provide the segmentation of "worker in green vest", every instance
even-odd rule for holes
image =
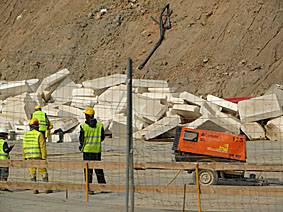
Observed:
[[[9,154],[13,148],[15,146],[13,145],[9,146],[6,140],[7,140],[8,136],[8,129],[6,128],[0,128],[0,160],[8,160],[10,159]],[[0,167],[0,181],[6,181],[8,180],[9,172],[9,167]],[[4,191],[8,191],[8,189],[3,189]]]
[[[45,112],[43,112],[41,106],[37,105],[39,106],[35,106],[35,111],[32,115],[32,118],[34,118],[38,119],[39,123],[39,132],[43,133],[44,139],[46,139],[46,135],[47,135],[46,131],[49,130],[50,124],[49,120]]]
[[[82,153],[83,151],[83,160],[88,160],[101,161],[101,154],[102,148],[101,144],[105,137],[104,132],[103,124],[95,119],[94,116],[94,111],[92,107],[87,107],[84,112],[86,120],[85,123],[81,124],[80,129],[80,136],[79,138],[80,144],[79,148]],[[95,171],[98,183],[103,184],[107,183],[106,182],[104,175],[103,169],[95,169]],[[88,175],[89,183],[92,183],[93,173],[93,169],[88,169]],[[94,194],[94,192],[90,190],[89,194]]]
[[[29,122],[30,130],[24,134],[23,141],[23,158],[26,160],[46,160],[47,154],[46,147],[46,143],[43,135],[39,130],[40,125],[38,119],[34,118],[32,118]],[[48,176],[47,169],[45,168],[39,168],[38,171],[42,178],[43,182],[48,182]],[[37,168],[30,168],[28,169],[31,179],[31,181],[36,182],[36,176]],[[34,194],[38,194],[39,192],[38,190],[34,190]],[[46,189],[45,193],[50,193],[53,191],[47,190]]]

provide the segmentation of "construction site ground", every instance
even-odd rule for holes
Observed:
[[[124,211],[125,199],[125,193],[100,193],[90,196],[89,204],[86,208],[85,196],[85,192],[69,191],[67,200],[65,191],[56,191],[51,194],[46,194],[42,192],[36,196],[29,190],[14,190],[11,192],[0,191],[0,198],[1,210],[6,211],[51,211],[114,211]],[[270,209],[273,211],[280,211],[283,205],[283,197],[278,196],[236,195],[202,194],[202,204],[204,211],[246,211],[255,210],[264,211]],[[141,193],[135,192],[135,201],[136,211],[182,211],[183,198],[183,194],[178,193]],[[183,171],[176,177],[176,171],[156,170],[139,170],[135,172],[135,183],[139,185],[169,185],[167,184],[176,185],[192,184],[192,176]],[[169,162],[173,160],[171,150],[172,142],[149,142],[136,140],[135,143],[135,162]],[[248,162],[253,163],[269,163],[274,164],[282,163],[283,157],[280,152],[282,148],[281,142],[263,141],[248,142],[247,148]],[[82,156],[78,149],[78,143],[48,143],[48,160],[72,161],[77,160],[81,160]],[[125,152],[126,146],[126,140],[122,139],[106,139],[104,146],[103,161],[125,162],[126,158]],[[73,170],[69,169],[53,170],[49,169],[49,177],[51,182],[59,182],[84,183],[83,170]],[[125,169],[119,170],[105,170],[106,179],[109,184],[125,184]],[[10,168],[10,181],[29,181],[27,170]],[[186,208],[190,211],[197,211],[197,194],[187,193],[186,200]],[[21,159],[21,142],[16,142],[15,150],[11,155],[12,159]],[[265,178],[276,178],[278,182],[283,181],[283,177],[282,173],[260,173]],[[236,182],[229,182],[229,185],[245,186],[246,185]]]

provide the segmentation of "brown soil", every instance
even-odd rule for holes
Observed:
[[[31,0],[27,1],[11,0],[1,0],[0,5],[0,79],[5,80],[18,80],[30,78],[42,78],[66,66],[71,71],[73,80],[78,82],[114,73],[124,73],[126,69],[127,57],[133,57],[135,68],[141,63],[159,37],[159,29],[149,16],[158,17],[160,11],[168,1],[164,0],[151,1],[147,0],[130,1],[126,0],[59,0]],[[166,32],[165,40],[142,71],[135,70],[135,76],[153,79],[165,79],[181,90],[185,90],[201,95],[205,95],[209,93],[225,97],[247,95],[259,95],[273,83],[283,83],[283,4],[282,0],[175,0],[170,2],[173,10],[172,19],[172,29]],[[99,10],[106,7],[107,13],[99,17]]]

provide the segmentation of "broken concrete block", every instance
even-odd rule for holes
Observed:
[[[280,116],[280,117],[273,119],[267,122],[266,126],[265,124],[266,133],[266,137],[271,140],[276,141],[283,141],[283,116]]]
[[[258,140],[265,139],[265,132],[264,128],[258,123],[256,122],[253,122],[249,123],[245,123],[241,125],[241,129],[247,137],[251,140]]]
[[[167,102],[170,104],[174,105],[175,104],[185,104],[185,101],[181,98],[174,97],[172,96],[168,96]]]
[[[217,112],[222,110],[223,109],[219,106],[211,102],[207,102],[209,101],[205,102],[201,105],[200,109],[200,113],[203,115],[210,114],[214,116],[215,116]]]
[[[123,97],[127,97],[127,89],[126,85],[118,85],[120,86],[115,86],[108,89],[104,92],[98,97],[98,102],[102,104],[105,103],[116,104],[120,103],[120,102]]]
[[[216,122],[215,123],[215,119],[210,119],[207,117],[203,116],[190,123],[185,125],[185,127],[196,129],[209,130],[217,131],[222,132],[227,132],[228,130],[224,128]]]
[[[280,105],[281,105],[282,108],[283,106],[283,85],[275,84],[273,84],[265,93],[265,95],[274,94],[276,94],[277,97]]]
[[[199,111],[201,111],[200,110],[199,106],[190,105],[184,104],[175,104],[172,109],[172,113],[173,112],[187,119],[196,119],[200,117],[201,115]]]
[[[62,118],[61,119],[53,120],[52,122],[53,124],[53,128],[51,132],[54,133],[55,130],[61,128],[63,132],[66,132],[76,127],[79,123],[77,119],[75,118]]]
[[[59,117],[59,114],[60,110],[56,108],[52,107],[46,107],[46,106],[42,108],[42,111],[46,113],[48,115],[46,116]]]
[[[19,95],[26,92],[31,92],[31,90],[26,81],[16,81],[12,82],[8,82],[0,84],[0,99],[4,100],[5,99],[9,97],[13,97],[14,96]]]
[[[237,104],[234,103],[223,99],[212,95],[208,95],[207,98],[208,101],[213,103],[223,108],[224,109],[225,109],[232,112],[237,112],[238,110]]]
[[[154,138],[176,127],[180,124],[181,120],[179,116],[174,116],[176,117],[165,117],[149,126],[141,130],[144,138],[147,140]]]
[[[166,105],[162,105],[159,100],[152,99],[138,94],[134,94],[133,97],[133,107],[134,113],[135,115],[143,120],[145,120],[153,123],[154,122],[158,121],[165,113],[167,110],[168,106]]]
[[[31,90],[31,92],[35,92],[40,84],[40,80],[38,79],[28,79],[30,80],[26,80],[26,82]]]
[[[158,88],[148,88],[148,92],[155,93],[171,93],[176,91],[176,88],[168,87],[162,87]]]
[[[207,101],[190,93],[186,92],[182,92],[179,97],[186,101],[187,102],[191,104],[197,105],[200,106]]]
[[[33,112],[34,112],[34,108],[36,105],[36,103],[32,100],[31,96],[27,93],[22,93],[24,94],[13,97],[10,97],[5,100],[5,105],[4,105],[2,110],[2,114],[12,118],[15,119],[22,119],[26,120],[30,119]]]
[[[95,91],[91,88],[75,88],[77,89],[73,89],[72,94],[72,96],[84,96],[91,97],[95,97],[94,92]]]
[[[141,94],[146,97],[158,100],[167,100],[170,96],[172,99],[172,94],[170,93],[152,93],[149,92]]]
[[[271,95],[266,95],[254,98],[252,98],[248,100],[240,101],[238,104],[238,108],[241,120],[244,123],[257,121],[280,116],[283,114],[282,108],[279,102],[276,94],[269,94]]]
[[[126,138],[127,136],[127,116],[126,116],[123,114],[118,114],[114,116],[113,119],[110,129],[110,130],[112,133],[113,138]]]
[[[132,86],[134,87],[138,87],[155,88],[168,88],[168,83],[164,80],[156,80],[140,79],[133,79],[132,82]]]
[[[63,81],[62,80],[56,89],[51,95],[52,99],[58,103],[62,104],[66,103],[70,103],[72,100],[72,91],[77,88],[76,84],[68,77],[66,77]]]
[[[68,117],[72,116],[73,117],[77,117],[84,118],[85,116],[83,112],[84,110],[74,107],[66,105],[59,105],[58,107],[59,111],[58,115],[61,117]]]
[[[100,104],[98,104],[94,105],[95,114],[96,118],[102,121],[103,119],[103,121],[112,120],[115,114],[115,110],[111,104],[106,104],[106,103],[102,105]]]
[[[50,88],[61,81],[69,75],[70,73],[68,69],[63,69],[43,79],[38,88],[36,92],[40,94],[42,94],[44,90],[50,90]],[[55,90],[53,87],[52,90],[54,89]]]
[[[82,83],[84,87],[89,88],[91,88],[96,90],[100,89],[107,88],[118,85],[127,83],[126,82],[126,78],[128,77],[124,74],[116,74],[112,75],[95,79],[91,80],[85,81]]]
[[[73,96],[71,104],[71,106],[83,109],[85,109],[85,107],[89,106],[93,107],[94,105],[98,103],[97,97],[93,97],[81,96]]]

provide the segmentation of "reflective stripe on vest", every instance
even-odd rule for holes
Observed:
[[[32,116],[32,118],[34,118],[38,119],[39,123],[39,131],[45,131],[47,130],[47,126],[46,115],[43,111],[35,111]]]
[[[41,158],[41,153],[39,143],[39,137],[41,134],[41,133],[35,130],[31,130],[33,131],[26,132],[24,135],[23,140],[23,146],[24,158],[28,158],[26,159],[33,158]]]
[[[3,147],[4,149],[4,145],[5,141],[6,140],[0,139],[0,160],[5,160],[9,159],[9,154],[4,152]]]
[[[103,125],[102,123],[98,122],[97,121],[96,128],[93,128],[91,127],[87,124],[82,124],[81,126],[84,132],[84,145],[82,149],[82,152],[96,153],[100,153],[101,151],[101,132]]]

